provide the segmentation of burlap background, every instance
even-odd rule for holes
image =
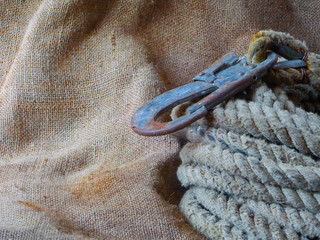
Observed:
[[[306,40],[311,52],[320,52],[319,1],[281,0],[231,1],[102,0],[34,1],[1,1],[0,6],[0,69],[1,79],[0,102],[0,239],[202,239],[184,220],[177,208],[183,190],[179,186],[175,173],[178,163],[179,139],[174,135],[150,138],[138,136],[131,131],[130,119],[135,110],[144,103],[164,91],[188,82],[191,78],[221,55],[233,50],[240,55],[245,53],[252,35],[262,29],[272,29],[290,33],[298,39]]]

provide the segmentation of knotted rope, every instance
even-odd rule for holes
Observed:
[[[257,83],[244,94],[217,106],[206,119],[201,119],[187,129],[188,142],[181,151],[182,164],[178,169],[177,175],[183,186],[189,188],[180,203],[180,208],[192,226],[198,231],[210,239],[309,239],[320,238],[320,103],[319,99],[320,81],[320,56],[309,52],[308,57],[307,81],[301,79],[301,73],[294,69],[270,71],[267,77]],[[262,31],[254,36],[247,55],[248,61],[256,63],[263,61],[265,57],[265,46],[271,41],[278,41],[303,53],[307,52],[306,45],[287,34],[271,31]]]

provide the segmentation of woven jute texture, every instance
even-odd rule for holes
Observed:
[[[282,0],[232,1],[103,0],[44,0],[0,1],[0,74],[1,78],[0,107],[0,239],[203,239],[188,224],[177,208],[183,191],[176,177],[181,139],[174,135],[149,138],[139,136],[130,129],[130,118],[138,107],[164,91],[188,82],[195,75],[216,59],[231,50],[242,56],[246,51],[252,35],[262,29],[272,29],[290,33],[299,39],[305,40],[311,52],[320,52],[319,1]]]

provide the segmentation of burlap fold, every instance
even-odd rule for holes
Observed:
[[[312,52],[319,52],[319,6],[318,1],[185,1],[147,0],[133,1],[111,0],[78,0],[62,1],[45,0],[41,1],[1,1],[0,6],[0,67],[1,81],[0,102],[0,239],[199,239],[203,238],[190,227],[179,212],[177,207],[182,191],[175,176],[180,148],[179,141],[174,135],[150,138],[142,137],[133,133],[130,127],[130,118],[138,107],[164,91],[188,82],[199,72],[220,56],[232,50],[240,55],[244,54],[252,35],[261,29],[274,29],[288,32],[300,39],[304,39]]]

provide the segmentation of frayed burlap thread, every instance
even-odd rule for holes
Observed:
[[[178,169],[177,174],[182,185],[189,188],[185,194],[180,204],[180,209],[194,228],[210,239],[316,239],[320,237],[320,150],[319,81],[320,57],[315,54],[308,54],[308,83],[299,82],[296,74],[292,74],[287,70],[272,73],[265,79],[256,83],[247,93],[221,104],[211,111],[208,119],[202,119],[190,126],[187,131],[187,137],[189,141],[183,148],[180,153],[182,164]],[[253,62],[262,61],[264,56],[259,46],[270,41],[277,41],[303,52],[308,50],[303,42],[293,39],[290,35],[271,31],[263,31],[254,36],[247,55],[249,61]],[[309,93],[307,97],[303,95]]]

